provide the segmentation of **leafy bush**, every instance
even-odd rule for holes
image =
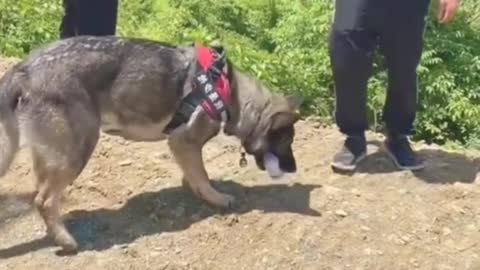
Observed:
[[[0,0],[0,53],[10,56],[21,56],[37,46],[51,40],[55,39],[59,36],[58,31],[60,24],[62,11],[61,8],[61,1],[24,0]]]
[[[420,101],[419,116],[417,121],[418,137],[423,139],[444,142],[448,140],[452,140],[462,143],[466,143],[476,137],[480,137],[480,28],[476,28],[472,23],[480,13],[472,13],[467,11],[472,10],[480,11],[478,4],[472,1],[463,1],[464,7],[453,23],[447,26],[440,25],[434,20],[428,20],[424,51],[419,69],[421,90],[419,94]]]
[[[305,114],[313,114],[331,119],[334,106],[334,92],[328,55],[328,39],[333,7],[332,1],[316,0],[289,1],[284,0],[132,0],[120,1],[118,35],[149,38],[176,43],[202,42],[208,44],[222,42],[234,63],[240,68],[257,76],[275,91],[287,93],[301,92],[307,100],[302,109]],[[419,70],[420,79],[419,106],[415,138],[440,143],[451,141],[473,145],[480,140],[480,37],[480,5],[474,0],[462,0],[462,9],[453,23],[447,26],[436,23],[434,6],[428,19],[424,53]],[[0,0],[0,52],[9,55],[22,55],[37,45],[56,38],[62,10],[59,0],[47,4],[39,0]],[[368,114],[374,129],[381,129],[381,114],[385,96],[386,74],[382,67],[382,58],[378,57],[375,66],[375,73],[369,83]]]

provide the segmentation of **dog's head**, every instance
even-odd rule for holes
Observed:
[[[248,138],[242,142],[243,146],[247,153],[254,156],[257,166],[260,170],[265,170],[265,166],[263,157],[268,151],[278,157],[280,169],[285,172],[292,173],[297,171],[296,160],[292,148],[292,144],[294,140],[295,132],[294,125],[301,118],[297,111],[303,100],[301,96],[287,96],[287,97],[275,95],[273,96],[269,105],[259,115],[257,124]]]

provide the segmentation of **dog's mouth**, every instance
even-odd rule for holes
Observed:
[[[258,168],[263,171],[266,169],[265,166],[264,162],[263,155],[257,155],[259,154],[255,155],[254,154],[255,161]]]
[[[296,166],[296,162],[294,157],[292,156],[281,156],[271,153],[265,153],[261,154],[254,154],[255,161],[257,166],[260,170],[264,171],[270,169],[266,167],[276,167],[284,173],[295,173],[297,169]],[[273,158],[277,160],[276,161],[272,161],[272,166],[266,166],[266,160],[271,159]],[[267,154],[272,155],[274,156],[272,157],[266,157]],[[273,164],[276,162],[278,164]]]

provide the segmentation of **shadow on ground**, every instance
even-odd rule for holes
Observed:
[[[419,156],[426,162],[426,168],[420,171],[413,172],[416,177],[430,184],[451,184],[459,182],[460,183],[473,183],[480,168],[480,159],[472,159],[459,153],[453,153],[438,149],[425,149],[418,151]],[[394,164],[384,151],[379,142],[370,142],[380,148],[378,151],[368,156],[360,165],[357,172],[372,174],[381,174],[394,172],[398,170]]]
[[[148,192],[137,195],[129,199],[121,209],[98,209],[86,211],[74,211],[69,213],[66,222],[68,229],[79,243],[81,251],[90,250],[100,251],[108,249],[115,245],[129,244],[140,237],[166,232],[173,232],[187,229],[193,224],[209,217],[217,215],[221,217],[232,213],[239,214],[247,213],[253,210],[259,210],[269,213],[276,213],[287,212],[310,216],[321,216],[321,214],[309,206],[311,191],[322,186],[318,185],[306,185],[296,184],[291,186],[283,185],[277,185],[246,187],[232,181],[213,181],[214,186],[219,190],[235,195],[238,201],[237,206],[228,211],[222,211],[213,208],[196,198],[189,192],[180,187],[167,188],[154,192]],[[0,250],[0,260],[21,255],[53,245],[48,239],[44,238]]]

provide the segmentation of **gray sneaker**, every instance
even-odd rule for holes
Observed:
[[[333,161],[331,164],[332,168],[343,171],[354,171],[357,167],[358,163],[363,160],[366,156],[367,149],[366,144],[366,140],[364,136],[348,136],[346,139],[342,148],[334,157]]]

